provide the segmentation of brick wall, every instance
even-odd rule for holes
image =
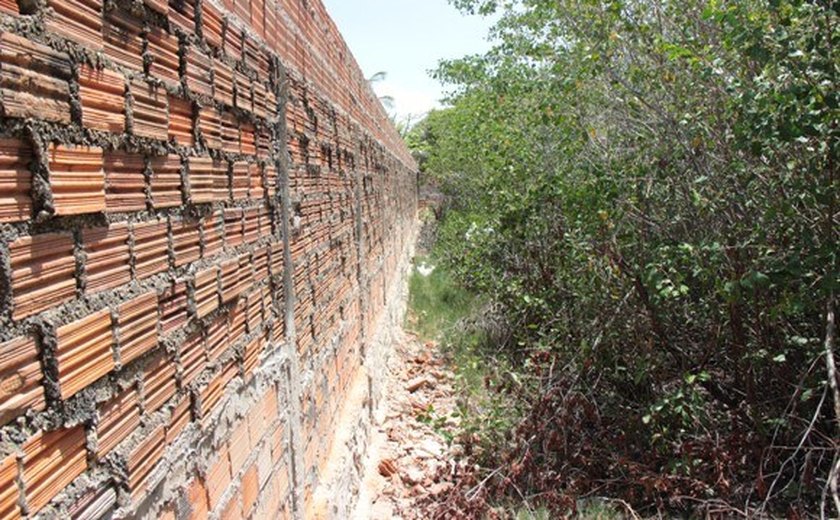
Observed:
[[[369,423],[363,420],[377,400],[375,379],[383,356],[382,330],[398,317],[400,289],[414,237],[417,196],[413,162],[320,0],[0,0],[0,518],[297,518],[336,515],[318,503],[324,488],[353,495],[353,484],[336,484],[334,467],[343,465],[340,447],[363,448]]]

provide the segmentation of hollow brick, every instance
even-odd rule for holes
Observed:
[[[148,33],[147,38],[147,47],[152,60],[149,66],[149,73],[152,77],[169,82],[176,85],[180,80],[180,70],[179,43],[177,36],[157,27],[153,27]],[[162,3],[162,13],[166,12],[166,5],[165,0]]]
[[[120,7],[116,7],[105,12],[102,30],[105,52],[107,56],[117,64],[121,66],[136,72],[143,72],[143,41],[141,35],[143,24],[142,20]]]
[[[120,357],[122,364],[126,365],[155,348],[159,342],[157,296],[156,292],[152,291],[127,301],[119,306],[118,317],[118,330]]]
[[[79,146],[51,145],[48,152],[49,179],[52,190],[55,214],[61,216],[101,212],[106,209],[104,186],[103,153],[102,149],[97,147]]]
[[[10,264],[12,272],[13,320],[22,319],[70,300],[74,297],[76,288],[74,246],[72,235],[56,233],[25,237],[17,240],[10,245]]]
[[[134,124],[133,131],[135,135],[161,140],[167,140],[169,127],[167,95],[165,90],[143,80],[139,79],[131,82],[130,89],[133,100],[132,111]]]
[[[127,461],[127,467],[128,471],[127,482],[133,501],[137,501],[147,492],[146,488],[156,466],[160,461],[166,446],[164,425],[159,425],[141,441],[129,455]]]
[[[20,118],[35,117],[40,119],[63,123],[70,123],[69,102],[69,80],[72,74],[69,58],[66,54],[22,37],[7,32],[0,34],[0,109],[3,116]]]
[[[141,280],[167,270],[169,266],[167,253],[168,249],[168,225],[165,219],[134,224],[132,229],[133,239],[132,255],[134,259],[136,279]]]
[[[197,222],[184,220],[172,221],[171,228],[173,248],[175,255],[175,266],[178,267],[194,262],[199,259],[201,255],[199,226]]]
[[[217,267],[213,267],[199,272],[195,275],[194,284],[196,314],[199,318],[203,318],[219,307],[219,299],[217,281]]]
[[[79,94],[82,107],[82,124],[87,128],[114,133],[122,133],[125,128],[125,88],[123,75],[107,69],[97,69],[88,65],[81,65],[79,75]]]
[[[116,395],[99,408],[99,420],[96,427],[97,439],[97,456],[100,460],[107,456],[120,442],[132,434],[140,425],[139,400],[135,388],[129,388]]]
[[[213,86],[211,72],[213,68],[213,61],[206,53],[193,46],[188,49],[186,53],[186,83],[189,90],[195,94],[208,97],[212,96],[212,90]]]
[[[103,166],[105,174],[106,211],[111,212],[129,212],[142,211],[146,209],[146,196],[145,159],[143,155],[118,151],[105,153]]]
[[[104,309],[82,319],[58,328],[56,332],[56,356],[61,397],[66,400],[110,372],[115,366],[112,352],[114,344],[111,315],[109,309]]]
[[[37,346],[32,337],[21,337],[0,344],[0,425],[5,424],[29,410],[40,411],[45,410],[45,401],[42,383],[42,375]]]
[[[90,294],[118,287],[130,281],[131,276],[129,248],[129,228],[127,224],[121,223],[102,228],[88,229],[83,230],[83,248],[86,254],[85,264],[86,286],[86,293]]]
[[[170,141],[174,141],[177,145],[189,147],[194,146],[195,142],[193,130],[194,119],[192,103],[188,100],[182,99],[172,95],[168,95],[169,113],[169,119],[168,136]]]
[[[172,360],[168,355],[162,354],[152,359],[145,367],[143,373],[144,414],[152,414],[158,410],[174,396],[176,391],[176,380],[175,378],[176,366]]]
[[[200,333],[194,333],[179,345],[179,358],[181,369],[181,386],[184,387],[191,385],[207,366],[208,358],[204,339]]]
[[[182,202],[182,183],[181,176],[182,164],[180,156],[172,154],[164,156],[156,156],[150,158],[149,163],[151,171],[150,180],[150,189],[152,202],[152,206],[156,209],[160,209],[180,206]]]
[[[46,433],[38,432],[23,445],[23,478],[25,489],[25,496],[29,511],[33,514],[39,511],[86,469],[85,433],[82,425],[68,429],[60,429]]]
[[[0,222],[17,222],[29,219],[32,212],[32,202],[30,194],[32,183],[32,175],[29,169],[32,153],[29,145],[18,139],[0,139]]]
[[[179,329],[187,323],[187,306],[188,300],[186,282],[183,280],[177,280],[159,295],[158,305],[160,312],[160,319],[161,335],[165,336]]]

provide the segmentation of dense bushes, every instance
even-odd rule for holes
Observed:
[[[487,499],[527,499],[560,512],[570,512],[579,497],[596,494],[620,498],[645,512],[690,510],[799,515],[833,514],[829,475],[840,448],[839,405],[826,377],[834,348],[831,321],[838,291],[840,242],[837,73],[840,66],[840,4],[832,1],[725,0],[452,0],[467,12],[497,12],[496,48],[488,54],[442,64],[437,75],[452,86],[451,108],[433,113],[409,136],[426,170],[449,195],[450,206],[441,233],[439,248],[460,281],[499,304],[510,334],[499,353],[517,372],[514,383],[492,386],[529,403],[519,426],[508,434],[505,449],[475,447],[487,468],[503,467],[480,488]],[[448,512],[475,510],[476,501],[447,501]]]

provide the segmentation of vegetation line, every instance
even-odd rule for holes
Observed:
[[[833,0],[449,0],[463,12],[495,16],[494,47],[489,53],[442,62],[434,75],[449,86],[448,107],[431,113],[405,136],[428,182],[445,194],[430,276],[413,283],[414,306],[424,309],[424,334],[442,338],[457,365],[463,391],[461,444],[479,468],[436,505],[438,517],[512,516],[528,510],[556,517],[576,514],[596,495],[629,516],[719,516],[825,518],[840,515],[840,393],[837,370],[836,294],[840,291],[839,153],[840,2]]]

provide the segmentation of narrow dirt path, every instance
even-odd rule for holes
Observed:
[[[454,377],[437,345],[432,342],[423,343],[415,336],[405,331],[402,339],[395,347],[395,353],[389,363],[387,393],[372,437],[365,477],[354,519],[429,519],[429,512],[420,507],[419,503],[422,499],[445,493],[452,487],[447,479],[460,471],[461,448],[447,441],[447,435],[457,428],[457,419],[452,416],[457,408],[453,385]]]

